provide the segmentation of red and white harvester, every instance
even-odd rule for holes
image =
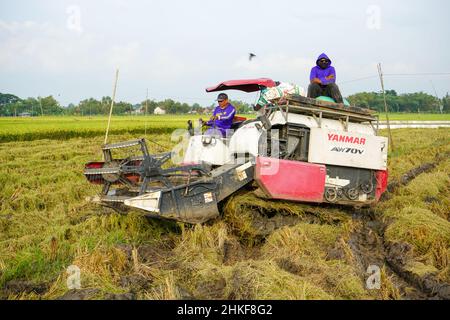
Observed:
[[[84,174],[91,183],[104,185],[101,194],[91,199],[103,205],[121,209],[133,208],[143,210],[151,217],[165,218],[194,224],[202,223],[219,216],[219,204],[240,189],[247,188],[263,198],[308,203],[324,203],[363,207],[377,202],[387,186],[387,163],[388,139],[378,135],[378,119],[371,110],[316,100],[298,95],[288,95],[262,107],[257,118],[234,123],[231,131],[226,138],[215,136],[191,133],[180,165],[169,167],[168,163],[173,162],[174,152],[153,155],[149,154],[145,139],[103,145],[104,161],[86,163]],[[207,89],[207,93],[232,89],[248,92],[254,92],[277,86],[271,79],[263,79],[228,81]],[[140,155],[116,158],[112,154],[118,150],[135,146],[140,149]]]

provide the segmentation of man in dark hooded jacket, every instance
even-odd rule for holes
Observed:
[[[322,53],[318,58],[316,62],[316,66],[312,68],[310,75],[310,80],[311,82],[308,88],[308,97],[312,98],[316,98],[320,96],[326,96],[330,97],[334,99],[336,103],[343,103],[343,99],[339,89],[335,82],[336,82],[336,72],[333,66],[331,66],[331,61],[325,53]]]

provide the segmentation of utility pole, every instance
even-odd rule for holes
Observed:
[[[113,109],[115,98],[117,86],[118,79],[119,73],[119,69],[116,70],[115,81],[113,91],[113,93],[110,110],[108,121],[104,144],[107,144],[108,135],[109,131],[110,125]]]
[[[144,135],[146,138],[147,134],[147,118],[146,118],[148,110],[148,87],[147,90],[146,94],[145,109],[144,115],[145,123],[145,135]]]
[[[40,96],[38,97],[41,111],[41,116],[45,115],[43,114],[43,110],[42,106],[41,97]]]
[[[389,118],[388,113],[388,108],[386,99],[386,95],[384,85],[382,68],[381,67],[381,63],[378,63],[378,71],[380,79],[383,94],[385,110],[387,124],[389,140],[389,145],[391,149],[391,151],[394,151],[394,145],[391,131]]]
[[[438,95],[435,87],[433,82],[432,81],[431,79],[430,82],[434,90],[435,96],[438,102],[438,106],[439,110],[438,110],[442,115],[443,111],[443,105],[441,103],[440,98],[439,100]]]

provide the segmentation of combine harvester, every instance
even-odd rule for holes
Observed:
[[[263,107],[256,119],[239,121],[233,124],[234,133],[226,138],[204,135],[191,135],[181,166],[166,167],[173,156],[171,152],[154,155],[149,154],[145,139],[103,145],[104,161],[86,163],[84,174],[91,183],[103,185],[102,193],[91,200],[103,205],[122,210],[133,208],[143,210],[151,217],[164,218],[193,224],[206,222],[219,216],[219,204],[233,194],[244,188],[255,191],[258,197],[308,203],[327,203],[361,207],[376,203],[386,189],[388,176],[387,167],[388,138],[378,136],[378,118],[370,110],[312,99],[297,95],[288,95]],[[271,79],[255,79],[224,82],[206,90],[212,92],[234,89],[249,92],[254,92],[277,86]],[[131,147],[139,148],[140,155],[116,158],[112,156],[116,150]]]

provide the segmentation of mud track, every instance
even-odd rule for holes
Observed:
[[[387,226],[383,224],[382,225],[380,236],[383,242],[385,260],[391,271],[403,280],[417,289],[420,294],[424,294],[430,297],[450,300],[450,284],[440,282],[433,275],[429,275],[422,278],[405,269],[408,252],[412,249],[407,243],[394,244],[388,243],[384,235],[384,232]],[[448,158],[450,154],[446,153],[437,157],[435,162],[424,164],[409,171],[402,176],[399,181],[396,181],[389,183],[387,191],[383,196],[381,201],[385,201],[389,199],[394,191],[401,187],[406,185],[412,181],[422,173],[430,172],[444,159]]]
[[[397,264],[392,265],[390,262],[394,256],[403,260],[404,256],[400,252],[397,256],[391,249],[390,245],[387,244],[384,237],[384,232],[385,226],[372,215],[365,213],[358,213],[353,216],[354,220],[360,222],[359,226],[353,231],[348,242],[356,263],[359,275],[363,281],[368,278],[367,268],[372,265],[384,268],[386,275],[390,279],[401,295],[403,299],[410,300],[423,299],[427,299],[431,296],[426,292],[415,282],[410,281],[405,275],[404,271],[400,268],[396,268]]]
[[[384,267],[385,272],[401,295],[401,299],[450,299],[450,285],[441,282],[431,275],[420,277],[405,269],[411,247],[407,243],[395,244],[389,243],[386,239],[384,233],[387,227],[373,209],[357,209],[346,207],[339,208],[350,215],[358,227],[351,233],[348,244],[351,249],[361,279],[365,281],[368,277],[367,270],[368,266],[373,265]],[[327,221],[315,215],[313,207],[311,211],[300,217],[284,214],[274,215],[272,211],[265,214],[263,208],[254,213],[254,227],[258,232],[260,243],[264,242],[266,237],[275,230],[285,226],[293,226],[299,223],[338,224],[339,220],[335,221],[331,220]],[[409,171],[396,180],[389,183],[386,192],[380,201],[387,201],[398,188],[405,186],[420,175],[431,171],[444,159],[450,155],[446,154],[436,157],[435,162],[423,164]],[[253,249],[258,250],[257,246]]]
[[[358,262],[360,271],[366,275],[366,269],[369,265],[386,266],[386,272],[402,295],[402,299],[450,299],[450,285],[441,282],[431,275],[426,276],[422,278],[405,269],[410,249],[410,245],[406,243],[389,243],[386,239],[384,233],[387,227],[376,213],[370,209],[366,210],[360,210],[355,212],[348,208],[347,210],[354,220],[360,221],[362,226],[352,233],[349,243],[350,247]],[[383,196],[381,201],[385,201],[389,200],[397,189],[408,184],[421,174],[431,172],[447,155],[436,158],[436,161],[432,163],[427,163],[413,169],[404,174],[401,178],[388,184],[387,191]]]

